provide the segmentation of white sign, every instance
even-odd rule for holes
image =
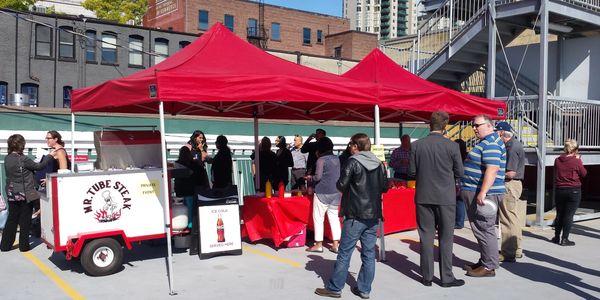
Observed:
[[[237,250],[241,249],[241,239],[239,215],[239,207],[236,203],[235,205],[219,205],[203,206],[199,207],[200,243],[200,253],[206,254],[226,251]]]
[[[161,234],[165,234],[164,218],[162,198],[162,174],[160,170],[152,170],[130,173],[121,173],[113,174],[109,172],[78,176],[67,176],[58,178],[56,187],[58,196],[58,208],[53,211],[58,214],[58,224],[53,224],[57,227],[60,237],[60,244],[65,245],[68,239],[76,236],[80,233],[116,230],[123,230],[128,238]]]

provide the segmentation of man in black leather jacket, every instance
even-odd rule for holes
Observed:
[[[342,170],[340,179],[337,183],[338,190],[342,192],[341,213],[344,218],[338,256],[332,277],[325,288],[316,288],[315,293],[321,296],[337,298],[341,297],[341,291],[345,285],[352,253],[358,240],[361,240],[362,256],[361,254],[362,264],[357,280],[357,286],[351,288],[352,293],[364,299],[368,299],[375,272],[375,251],[376,235],[379,219],[382,219],[382,193],[388,191],[386,173],[383,165],[370,150],[371,144],[368,136],[363,133],[358,133],[352,136],[349,146],[352,155]]]

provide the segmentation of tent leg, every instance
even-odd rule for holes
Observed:
[[[160,101],[159,108],[159,117],[160,127],[161,143],[162,165],[163,172],[162,176],[163,180],[163,196],[165,224],[167,243],[167,261],[169,285],[169,295],[174,295],[178,294],[174,290],[173,266],[172,262],[173,258],[172,255],[171,232],[170,207],[169,202],[169,185],[167,165],[167,149],[165,135],[164,108],[163,101]]]
[[[260,166],[259,143],[259,124],[258,119],[256,116],[254,119],[254,139],[255,153],[254,157],[255,171],[255,188],[257,193],[260,188],[260,171],[259,164]]]
[[[384,224],[384,223],[380,218],[379,222],[380,240],[380,255],[379,260],[380,262],[384,262],[386,261],[385,244]]]
[[[75,162],[75,136],[74,138],[75,130],[75,117],[74,113],[71,113],[71,172],[74,172]]]

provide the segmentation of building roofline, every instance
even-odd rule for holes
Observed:
[[[177,34],[197,37],[201,35],[201,33],[199,34],[184,32],[161,29],[157,28],[140,26],[134,25],[122,24],[115,21],[100,19],[92,17],[83,17],[86,19],[86,23],[90,23],[115,26],[138,29],[149,30],[160,32]],[[13,13],[20,15],[32,15],[57,19],[76,21],[80,21],[83,22],[83,20],[80,16],[64,14],[51,14],[34,12],[14,10],[12,9],[0,8],[1,12],[2,11]]]
[[[361,31],[351,30],[346,30],[348,31],[344,31],[327,35],[325,36],[327,37],[331,37],[344,34],[353,33],[367,35],[369,35],[377,37],[378,35],[374,33],[365,32]]]
[[[263,49],[268,52],[272,52],[288,54],[292,54],[296,55],[299,54],[303,56],[313,57],[318,58],[332,59],[339,60],[331,56],[320,55],[305,53],[298,51],[288,51],[284,50],[272,49],[266,48],[268,49]],[[352,62],[360,62],[360,60],[351,59],[347,58],[342,58],[341,60]]]

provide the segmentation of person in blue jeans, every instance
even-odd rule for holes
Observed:
[[[464,228],[465,217],[466,211],[465,204],[460,195],[460,180],[458,180],[456,184],[456,195],[457,193],[456,202],[456,212],[455,225],[455,229],[460,229]],[[457,139],[453,142],[455,142],[459,145],[459,149],[461,154],[462,161],[464,162],[468,154],[465,140]]]
[[[357,280],[357,286],[351,288],[351,292],[363,299],[369,299],[372,284],[375,274],[375,255],[376,233],[379,221],[382,217],[382,193],[387,191],[387,181],[385,169],[383,165],[370,150],[371,144],[368,136],[362,132],[353,135],[349,144],[351,156],[341,171],[341,175],[336,185],[338,189],[342,193],[341,208],[341,214],[344,218],[338,254],[333,273],[330,279],[324,288],[316,288],[315,293],[321,296],[336,298],[340,298],[347,278],[351,257],[357,242],[361,240],[361,257],[362,263]]]

